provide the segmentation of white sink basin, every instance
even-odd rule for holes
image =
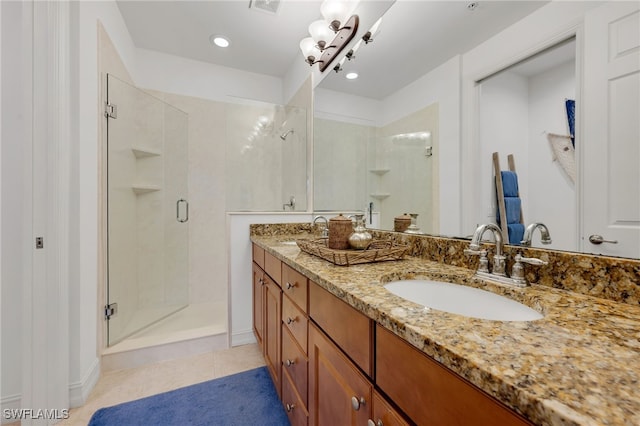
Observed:
[[[504,321],[531,321],[540,319],[544,316],[527,306],[506,297],[487,291],[462,285],[430,280],[402,280],[389,283],[383,286],[395,295],[427,307],[447,312],[480,319]]]

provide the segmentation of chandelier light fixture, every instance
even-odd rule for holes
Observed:
[[[321,72],[325,71],[331,63],[356,34],[358,27],[359,19],[358,15],[349,15],[351,11],[347,9],[347,2],[336,0],[325,0],[322,4],[320,10],[324,19],[312,22],[309,26],[309,31],[310,37],[303,39],[300,43],[300,48],[307,63],[312,66],[313,64],[318,63]]]

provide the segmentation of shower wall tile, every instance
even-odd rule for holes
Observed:
[[[381,214],[381,229],[393,229],[393,217],[405,213],[418,213],[418,226],[425,232],[436,232],[437,221],[434,220],[433,212],[438,209],[434,207],[438,200],[434,193],[434,178],[436,171],[437,157],[437,147],[439,120],[439,109],[436,103],[415,112],[377,129],[376,146],[376,152],[377,164],[382,168],[388,168],[389,172],[379,178],[384,190],[391,195],[377,204]],[[428,142],[423,139],[413,138],[407,135],[419,132],[430,132],[431,136]],[[431,158],[425,155],[425,148],[427,144],[433,147]]]
[[[227,256],[225,242],[225,104],[202,99],[171,94],[164,94],[165,101],[188,113],[188,147],[189,169],[188,181],[189,187],[188,195],[189,205],[189,297],[190,303],[196,303],[227,299]]]

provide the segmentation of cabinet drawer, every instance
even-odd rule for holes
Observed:
[[[288,330],[284,327],[282,334],[282,357],[283,369],[289,376],[295,386],[300,397],[306,408],[307,404],[307,399],[308,361],[306,355],[298,345],[294,338]]]
[[[264,265],[265,263],[264,270],[280,287],[282,280],[281,261],[274,256],[269,253],[265,251],[264,254]]]
[[[282,280],[283,282],[282,287],[284,294],[288,296],[304,313],[308,313],[307,306],[307,278],[303,275],[286,264],[282,264]]]
[[[325,332],[368,376],[372,378],[373,353],[372,349],[373,333],[373,321],[315,283],[310,280],[309,287],[309,315]]]
[[[306,355],[307,351],[307,336],[308,320],[302,311],[287,297],[283,297],[282,316],[282,320],[284,325],[292,334]]]
[[[528,425],[529,423],[517,414],[440,364],[389,331],[378,325],[376,329],[376,382],[380,389],[417,424],[456,425],[481,424],[510,425]]]
[[[291,426],[308,426],[308,413],[305,406],[300,399],[296,390],[287,373],[285,373],[283,383],[282,401],[288,416]]]
[[[265,250],[254,243],[252,246],[253,260],[257,265],[264,269],[265,265],[264,266],[265,260]]]

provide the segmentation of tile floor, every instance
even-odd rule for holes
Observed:
[[[103,373],[84,406],[71,410],[69,418],[57,424],[63,426],[86,426],[94,412],[100,408],[110,406],[197,383],[263,366],[264,360],[257,344],[251,344],[189,357],[152,364],[132,369],[111,371]]]

